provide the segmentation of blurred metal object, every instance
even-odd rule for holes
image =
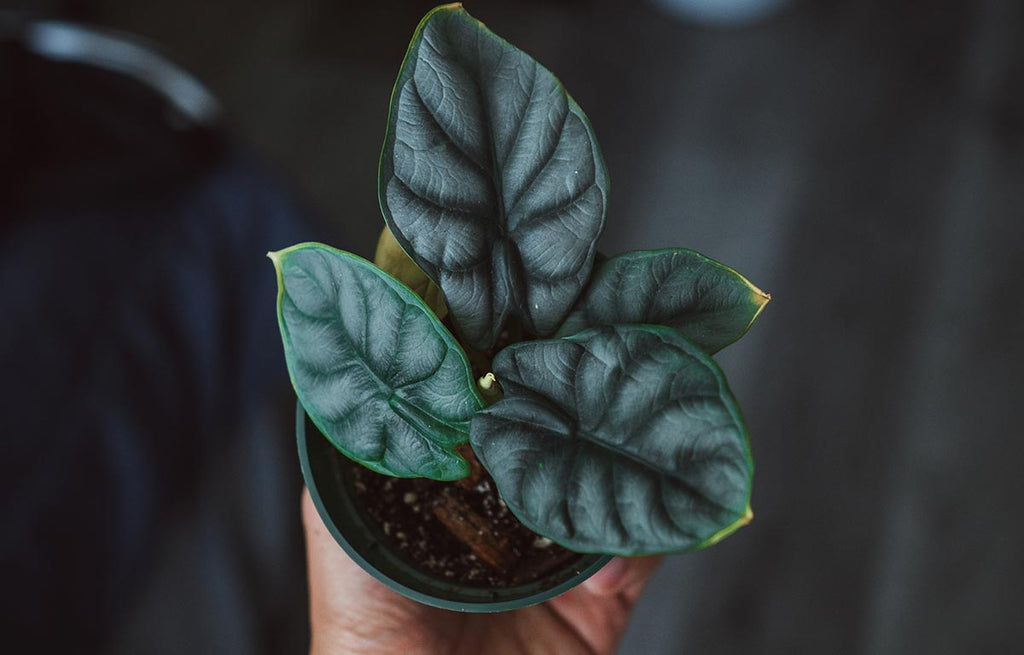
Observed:
[[[652,3],[679,18],[707,26],[718,27],[744,26],[755,23],[772,15],[789,3],[789,0],[652,0]]]
[[[223,113],[220,102],[191,75],[156,52],[154,46],[141,39],[118,33],[59,21],[29,21],[22,27],[20,40],[27,50],[47,59],[90,65],[130,77],[157,92],[184,118],[198,126],[211,127],[218,123]]]

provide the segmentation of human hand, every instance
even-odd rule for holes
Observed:
[[[601,655],[614,653],[638,597],[660,561],[660,557],[615,558],[599,572],[574,589],[540,605],[497,614],[471,614],[433,608],[405,598],[376,581],[347,556],[326,529],[316,511],[307,490],[301,505],[306,536],[312,637],[310,655],[441,655],[487,655],[556,653],[560,655],[585,654]]]

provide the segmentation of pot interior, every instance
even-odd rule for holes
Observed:
[[[534,582],[518,586],[496,589],[457,585],[419,571],[391,549],[377,525],[365,515],[353,501],[355,494],[344,456],[339,453],[309,420],[299,403],[296,418],[298,447],[304,479],[317,509],[327,528],[349,556],[378,580],[407,597],[429,605],[458,611],[493,612],[520,608],[542,602],[572,588],[600,569],[611,557],[599,554],[581,554],[579,559]]]

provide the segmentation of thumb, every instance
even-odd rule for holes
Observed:
[[[341,643],[349,648],[373,640],[373,629],[381,623],[373,610],[384,600],[379,597],[388,592],[358,566],[339,545],[328,531],[314,505],[308,490],[304,490],[302,500],[302,516],[306,542],[309,594],[310,623],[312,640],[311,653],[325,653],[336,651]]]
[[[637,557],[615,557],[603,568],[582,584],[584,588],[591,593],[600,596],[610,596],[621,594],[631,603],[636,601],[645,586],[664,558],[660,555]]]
[[[302,499],[302,516],[306,545],[309,591],[310,619],[313,635],[321,634],[325,628],[336,623],[338,615],[344,615],[347,610],[346,601],[347,594],[339,593],[335,590],[350,588],[358,579],[359,569],[346,555],[328,532],[314,506],[308,490],[304,489]]]
[[[303,490],[302,515],[306,539],[308,572],[311,633],[311,653],[317,655],[331,653],[405,653],[424,652],[422,625],[429,621],[426,607],[404,598],[377,581],[348,556],[328,531],[317,512],[308,490]]]

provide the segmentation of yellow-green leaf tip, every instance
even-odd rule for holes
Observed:
[[[751,522],[753,518],[752,508],[748,505],[743,516],[739,518],[731,524],[725,527],[713,535],[704,542],[700,547],[705,547],[714,545],[740,528],[745,526]]]
[[[750,320],[747,326],[748,331],[753,324],[771,300],[771,294],[763,291],[758,288],[751,285],[753,292],[753,301],[757,304],[757,308]]]

